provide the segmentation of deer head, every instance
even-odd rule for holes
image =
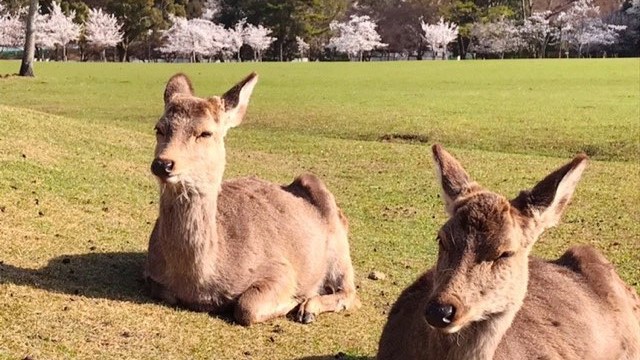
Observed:
[[[587,163],[587,155],[578,155],[569,163],[554,171],[530,190],[521,192],[518,197],[510,201],[500,195],[487,190],[472,180],[457,160],[439,145],[433,145],[432,151],[446,209],[450,217],[438,233],[439,250],[437,263],[434,269],[434,287],[427,304],[425,316],[429,325],[446,333],[454,333],[471,324],[517,311],[525,298],[528,279],[528,257],[533,245],[544,230],[557,224],[570,199]]]
[[[176,74],[168,81],[164,94],[165,111],[155,126],[157,143],[155,149],[155,156],[150,169],[164,187],[203,188],[207,185],[219,183],[225,166],[225,156],[224,137],[229,129],[240,124],[246,112],[250,96],[258,79],[257,74],[252,73],[221,96],[202,98],[194,96],[192,84],[185,74]]]

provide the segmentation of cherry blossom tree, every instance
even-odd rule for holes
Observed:
[[[296,41],[298,52],[301,58],[305,58],[305,54],[308,54],[309,48],[310,50],[310,45],[304,41],[304,39],[298,36],[296,36]]]
[[[557,20],[560,27],[561,38],[563,42],[577,50],[578,57],[582,56],[584,50],[589,52],[592,46],[606,46],[614,44],[617,40],[620,32],[627,28],[623,25],[615,25],[605,24],[600,17],[600,12],[599,7],[592,5],[592,0],[579,0],[574,3],[572,7],[566,11],[559,14]]]
[[[44,60],[44,51],[47,49],[52,49],[55,47],[55,43],[53,35],[54,30],[51,26],[50,19],[50,15],[44,15],[38,12],[35,16],[35,46],[39,49],[40,55],[41,60]]]
[[[72,22],[75,15],[75,11],[70,11],[68,16],[63,13],[59,3],[52,2],[50,13],[46,15],[36,12],[34,15],[33,25],[34,41],[35,46],[42,50],[46,49],[51,49],[59,46],[62,50],[62,60],[67,61],[66,48],[69,43],[78,39],[80,35],[81,26]],[[42,51],[40,55],[44,56]]]
[[[338,34],[330,39],[329,46],[334,48],[339,52],[347,53],[350,59],[358,59],[362,61],[364,52],[370,51],[377,48],[385,47],[388,45],[381,42],[381,36],[376,30],[377,25],[366,15],[362,16],[352,15],[348,22],[342,22],[332,21],[330,24],[330,30]]]
[[[230,58],[233,54],[237,54],[237,59],[239,63],[241,61],[240,50],[244,42],[244,36],[246,24],[246,18],[239,20],[232,28],[228,29],[224,40],[223,53],[226,58]]]
[[[556,33],[556,29],[550,24],[551,11],[545,11],[543,12],[534,12],[530,17],[526,18],[522,26],[519,30],[523,42],[528,47],[533,56],[543,58],[545,55],[547,46]]]
[[[247,24],[243,32],[243,39],[244,43],[252,48],[254,52],[254,59],[258,61],[262,61],[262,52],[268,48],[276,39],[268,35],[271,34],[271,30],[260,25],[256,26],[251,24]]]
[[[447,55],[447,45],[455,40],[458,35],[458,27],[455,23],[449,22],[445,22],[442,16],[437,24],[428,24],[423,21],[421,22],[421,26],[424,32],[424,38],[431,48],[434,54],[434,59],[440,55],[441,55],[442,59],[446,59]]]
[[[0,53],[3,47],[18,47],[24,43],[25,35],[25,30],[24,23],[21,17],[27,10],[27,8],[21,8],[17,13],[11,13],[5,9],[1,2],[0,5]]]
[[[227,48],[232,45],[230,45],[229,35],[229,31],[222,25],[211,22],[209,26],[210,36],[210,48],[209,55],[214,56],[221,55],[224,59],[231,51]]]
[[[195,62],[198,56],[211,54],[212,50],[212,45],[211,26],[214,24],[204,19],[194,19],[188,20],[182,17],[174,17],[172,27],[165,32],[163,37],[166,43],[159,50],[164,53],[170,53],[189,57],[190,62]]]
[[[157,49],[162,52],[182,56],[188,56],[191,62],[195,62],[199,56],[210,57],[220,54],[224,57],[229,53],[233,54],[237,50],[234,46],[235,39],[230,39],[229,31],[222,26],[205,19],[188,19],[180,17],[173,17],[173,26],[163,33],[164,45]]]
[[[480,54],[491,55],[495,55],[503,58],[506,53],[516,52],[521,48],[523,43],[518,29],[513,20],[502,18],[497,21],[485,23],[474,23],[471,29],[471,35],[473,39],[473,43],[471,47],[472,51]]]
[[[62,11],[60,4],[56,2],[52,2],[50,13],[47,17],[45,26],[42,30],[46,33],[45,37],[47,37],[54,46],[60,46],[62,49],[62,55],[63,61],[67,60],[66,48],[69,43],[78,39],[81,31],[81,25],[72,22],[76,15],[74,10],[70,10],[68,15],[65,15]]]
[[[183,17],[172,17],[171,19],[173,23],[171,27],[163,32],[162,39],[164,44],[156,50],[166,54],[183,55],[188,55],[191,62],[193,59],[191,50],[184,48],[193,42],[189,37],[188,20]]]
[[[115,47],[118,43],[122,41],[123,35],[121,31],[121,26],[115,16],[107,13],[98,8],[99,9],[91,9],[87,20],[85,24],[85,36],[88,43],[92,44],[96,49],[100,50],[102,61],[106,61],[106,48]]]

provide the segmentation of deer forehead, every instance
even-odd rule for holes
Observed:
[[[514,233],[517,225],[509,201],[500,195],[489,192],[479,192],[459,200],[455,205],[455,213],[443,228],[443,232],[454,242],[453,246],[462,247],[478,253],[479,257],[491,257],[505,251],[517,251],[518,243]]]
[[[218,124],[222,115],[222,111],[223,107],[220,99],[216,97],[206,99],[190,96],[175,96],[167,105],[163,116],[160,122],[164,122],[174,130],[183,129],[187,131],[194,130],[202,127],[213,121],[214,123]]]

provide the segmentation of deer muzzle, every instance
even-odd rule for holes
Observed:
[[[174,166],[174,162],[166,159],[157,158],[153,160],[151,166],[151,170],[154,175],[163,180],[171,176],[172,171]]]

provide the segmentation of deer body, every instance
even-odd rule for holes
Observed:
[[[298,306],[297,320],[310,323],[321,312],[349,309],[358,306],[347,237],[347,223],[333,196],[317,177],[306,173],[287,186],[280,186],[255,178],[222,181],[225,158],[223,140],[226,128],[216,129],[238,113],[242,115],[248,101],[247,86],[252,89],[256,77],[251,75],[222,98],[199,99],[192,96],[189,81],[178,74],[167,84],[165,114],[158,124],[161,128],[152,169],[161,182],[160,212],[150,239],[146,275],[153,296],[173,304],[179,304],[194,310],[218,312],[233,309],[236,322],[247,325],[285,314]],[[170,95],[167,102],[167,93],[176,88],[183,90]],[[169,161],[172,169],[164,171]]]
[[[434,146],[434,156],[440,177],[447,209],[451,217],[438,234],[440,249],[437,264],[404,291],[392,309],[380,340],[378,359],[472,359],[476,360],[539,359],[619,359],[628,360],[640,358],[640,301],[632,288],[626,285],[601,253],[589,246],[572,247],[556,261],[545,261],[529,256],[532,245],[544,229],[555,224],[568,203],[586,163],[586,157],[580,156],[550,175],[533,188],[511,201],[484,189],[470,179],[456,160],[439,146]]]
[[[473,324],[455,334],[441,334],[438,330],[430,329],[424,318],[427,301],[433,288],[431,271],[425,274],[403,292],[391,311],[381,342],[378,359],[492,359],[499,360],[522,359],[623,359],[628,360],[637,359],[640,349],[633,342],[633,324],[628,324],[621,315],[612,319],[607,315],[615,311],[611,304],[593,299],[594,290],[584,283],[584,276],[562,264],[531,258],[529,262],[530,278],[526,296],[522,305],[511,322],[509,317],[500,316]],[[633,315],[627,311],[622,313],[633,319]],[[593,249],[575,248],[590,253]],[[611,267],[605,263],[600,263],[604,267]],[[630,307],[621,303],[618,307]]]

